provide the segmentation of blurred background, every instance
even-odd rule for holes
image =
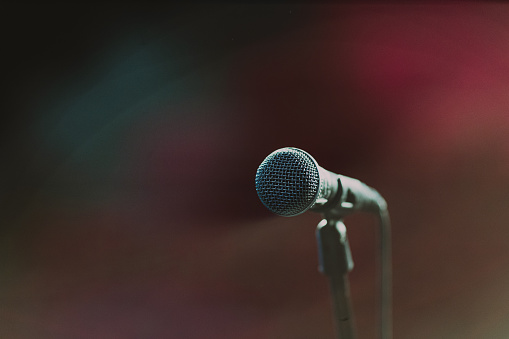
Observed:
[[[284,2],[273,6],[260,3],[170,5],[165,3],[4,5],[1,26],[3,109],[0,127],[0,338],[261,338],[314,339],[334,337],[327,279],[319,273],[314,231],[321,215],[308,213],[290,219],[274,216],[259,201],[254,188],[255,171],[265,156],[280,147],[293,146],[309,151],[323,168],[361,180],[381,192],[388,202],[393,224],[394,286],[394,338],[507,338],[509,334],[509,252],[509,132],[509,5],[503,3],[395,4],[306,5]],[[349,276],[359,338],[376,338],[376,263],[377,223],[371,216],[355,215],[346,219],[355,267]]]

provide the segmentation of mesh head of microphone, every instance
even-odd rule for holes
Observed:
[[[264,205],[271,211],[276,214],[283,216],[293,216],[302,213],[311,207],[315,201],[320,187],[320,178],[317,164],[309,154],[301,150],[293,148],[282,148],[271,153],[260,165],[256,174],[256,188],[258,196]]]

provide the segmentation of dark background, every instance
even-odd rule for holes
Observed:
[[[1,152],[0,338],[334,338],[327,281],[318,271],[314,230],[321,217],[310,212],[291,219],[271,215],[258,200],[254,187],[255,170],[267,154],[280,147],[295,146],[310,152],[324,168],[362,180],[380,191],[388,201],[393,223],[395,338],[507,338],[509,330],[508,216],[509,180],[509,6],[502,3],[457,3],[443,4],[318,4],[211,4],[171,5],[162,3],[3,5],[1,25],[3,107],[0,141]],[[371,216],[355,215],[346,220],[355,266],[350,278],[359,339],[375,337],[376,301],[375,259],[377,224]]]

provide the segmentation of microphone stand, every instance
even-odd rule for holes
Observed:
[[[319,268],[322,273],[328,276],[329,280],[332,300],[332,305],[334,312],[334,319],[336,327],[337,339],[355,339],[355,332],[353,316],[350,297],[349,282],[347,275],[353,268],[354,265],[347,237],[345,224],[341,221],[332,219],[323,219],[317,226],[316,234],[318,246],[319,258]]]

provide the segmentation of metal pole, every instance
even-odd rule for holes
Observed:
[[[347,275],[353,268],[353,262],[346,233],[346,228],[342,221],[336,220],[323,219],[318,225],[316,232],[318,247],[320,266],[320,271],[329,278],[334,319],[338,339],[355,339],[355,332],[352,308],[350,298],[349,283]]]

